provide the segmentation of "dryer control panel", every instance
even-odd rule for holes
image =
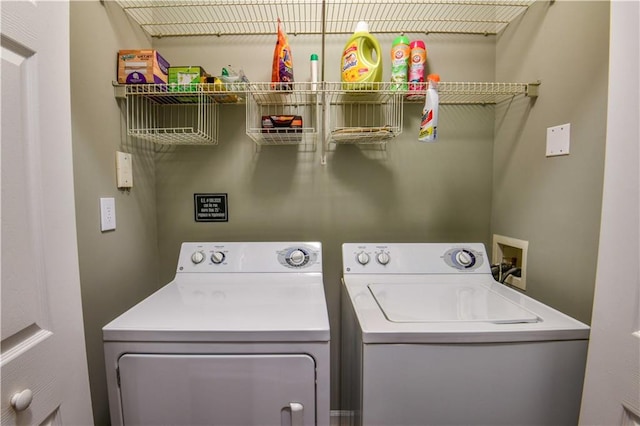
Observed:
[[[243,273],[322,272],[322,257],[321,242],[226,242],[212,243],[183,243],[179,257],[177,273],[195,272],[200,273]]]
[[[343,248],[343,273],[348,274],[442,274],[473,273],[491,274],[484,244],[476,243],[450,244],[446,243],[344,243]]]

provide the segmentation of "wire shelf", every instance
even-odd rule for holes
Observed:
[[[404,103],[424,103],[425,84],[416,92],[393,90],[392,83],[367,83],[363,90],[351,90],[342,82],[292,83],[285,91],[269,82],[241,83],[225,86],[211,84],[177,85],[156,85],[150,84],[122,85],[114,84],[117,96],[127,99],[127,134],[162,144],[217,144],[218,107],[225,104],[246,104],[246,134],[259,145],[298,145],[308,150],[314,150],[321,126],[325,126],[325,139],[329,143],[384,144],[402,132]],[[440,82],[438,88],[441,104],[493,104],[520,96],[536,97],[539,83]],[[284,115],[298,120],[293,127],[278,121]],[[319,117],[323,109],[326,116]]]
[[[501,0],[377,0],[370,1],[362,0],[348,1],[338,0],[326,0],[326,25],[328,33],[343,34],[352,34],[357,19],[367,21],[371,33],[427,33],[486,34],[498,34],[530,6],[535,1]],[[348,17],[358,17],[353,19]]]
[[[509,83],[487,82],[440,82],[438,85],[439,103],[442,105],[451,104],[496,104],[511,99],[516,96],[521,95],[532,97],[537,97],[537,91],[536,89],[539,83]],[[416,92],[405,92],[405,102],[424,102],[425,98],[426,83],[422,83]]]
[[[497,34],[524,12],[536,0],[323,0],[116,0],[126,13],[152,37],[212,35],[270,35],[275,33],[277,19],[281,18],[286,23],[288,34],[351,34],[358,20],[368,21],[371,33],[440,33]]]

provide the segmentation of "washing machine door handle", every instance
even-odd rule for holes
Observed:
[[[304,408],[302,404],[295,402],[290,402],[289,406],[291,414],[291,426],[303,426],[304,418]]]

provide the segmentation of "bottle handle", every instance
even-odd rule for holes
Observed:
[[[380,67],[382,60],[382,55],[381,46],[376,42],[370,38],[365,38],[362,47],[368,52],[375,51],[375,62],[372,56],[367,54],[363,55],[366,62],[368,62],[371,66]]]

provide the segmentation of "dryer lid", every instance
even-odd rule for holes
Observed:
[[[540,321],[538,316],[526,309],[481,284],[451,283],[373,283],[368,285],[369,290],[387,319],[392,322],[405,323],[469,322],[486,322],[499,324],[520,323],[532,323]]]
[[[319,274],[288,274],[219,274],[213,279],[210,274],[185,274],[179,277],[122,314],[103,328],[103,340],[110,341],[216,342],[293,341],[330,341],[329,323],[322,278]]]

